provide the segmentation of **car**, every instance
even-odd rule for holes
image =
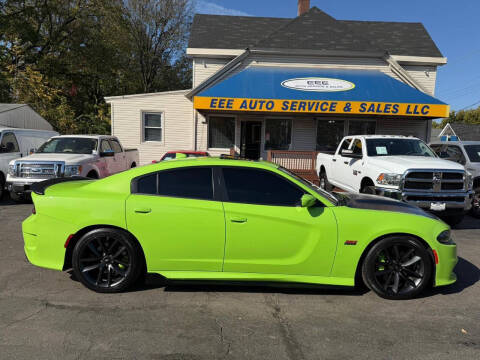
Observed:
[[[116,137],[107,135],[63,135],[53,137],[38,148],[34,154],[11,161],[6,182],[6,186],[10,193],[11,200],[22,202],[30,192],[32,184],[52,178],[60,178],[74,176],[80,176],[92,178],[102,178],[137,166],[139,159],[138,149],[125,149]]]
[[[472,186],[473,181],[471,176],[462,165],[439,158],[422,140],[414,137],[386,135],[357,135],[344,137],[334,154],[318,153],[316,168],[320,181],[320,185],[328,190],[332,185],[346,191],[357,193],[364,193],[390,197],[407,202],[434,213],[452,226],[459,224],[472,206],[473,193]]]
[[[465,168],[473,178],[473,186],[474,196],[472,204],[471,213],[475,218],[480,218],[480,141],[469,141],[449,140],[447,141],[436,141],[430,144],[430,146],[440,158],[456,162],[465,167]]]
[[[99,180],[55,179],[36,184],[33,189],[34,212],[22,224],[26,256],[33,265],[58,270],[73,269],[76,278],[91,290],[104,293],[120,292],[129,288],[147,273],[157,273],[170,280],[252,281],[346,286],[351,287],[364,283],[377,294],[388,299],[403,299],[415,297],[428,287],[452,284],[457,279],[453,269],[457,261],[456,247],[447,224],[417,207],[391,199],[361,194],[331,194],[309,183],[283,168],[270,162],[212,158],[172,160],[137,168]]]
[[[56,131],[13,128],[5,127],[0,127],[0,198],[1,200],[4,190],[10,162],[15,159],[26,156],[33,152],[41,145],[51,137],[59,134]]]
[[[181,150],[175,150],[177,151],[169,151],[164,154],[160,160],[161,161],[170,160],[179,158],[192,157],[208,157],[210,156],[208,152],[204,151]],[[159,162],[155,160],[151,162],[154,163]]]

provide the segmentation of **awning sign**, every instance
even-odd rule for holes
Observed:
[[[306,100],[253,99],[213,97],[202,97],[196,96],[194,99],[194,108],[198,110],[212,110],[229,111],[252,112],[304,113],[333,114],[350,114],[408,116],[427,117],[447,117],[449,114],[449,106],[442,104],[416,104],[385,102],[336,101]]]
[[[347,91],[352,89],[356,86],[351,82],[339,79],[312,77],[308,78],[303,78],[289,79],[282,82],[281,85],[284,87],[291,89],[303,91],[328,92],[343,91]]]

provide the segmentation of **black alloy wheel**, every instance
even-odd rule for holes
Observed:
[[[125,290],[131,286],[139,277],[143,268],[141,253],[136,242],[132,239],[130,235],[120,230],[116,229],[104,228],[106,229],[96,229],[84,235],[76,244],[73,253],[73,268],[75,275],[84,285],[90,289],[98,292],[109,293],[120,292]]]
[[[478,188],[476,189],[474,189],[474,194],[471,211],[471,215],[475,217],[476,218],[480,218],[480,189]]]
[[[432,261],[431,256],[422,244],[418,240],[408,237],[389,237],[380,241],[371,248],[366,257],[362,267],[362,276],[365,283],[369,288],[383,298],[395,300],[413,298],[423,291],[428,284],[432,275]]]

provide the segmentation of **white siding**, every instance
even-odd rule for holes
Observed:
[[[390,135],[397,135],[414,136],[419,138],[425,141],[428,141],[427,136],[427,131],[428,121],[424,120],[393,118],[395,119],[385,119],[377,120],[377,134]]]
[[[406,65],[401,66],[407,71],[412,78],[426,90],[428,94],[433,96],[435,92],[436,80],[437,71],[435,66],[426,66],[414,65],[416,66],[410,65],[408,66]]]
[[[0,112],[0,126],[20,128],[42,130],[53,130],[53,127],[41,116],[37,113],[31,108],[26,105],[8,111]]]
[[[210,77],[218,71],[230,61],[230,59],[200,58],[194,58],[193,63],[193,86],[194,88]]]
[[[186,91],[179,92],[169,92],[150,95],[111,99],[112,113],[112,131],[113,135],[118,137],[123,145],[127,148],[138,148],[140,155],[140,165],[149,163],[153,160],[158,160],[168,150],[184,150],[192,149],[193,145],[193,107],[191,101],[185,97]],[[142,131],[142,111],[163,112],[163,129],[161,142],[144,142]]]

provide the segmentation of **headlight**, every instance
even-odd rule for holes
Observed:
[[[473,175],[468,171],[466,171],[466,182],[467,188],[465,189],[469,190],[473,188]]]
[[[451,231],[450,230],[446,230],[442,232],[437,236],[437,241],[443,244],[453,244],[454,242],[451,235]]]
[[[386,173],[381,173],[376,180],[378,184],[385,185],[395,186],[399,186],[402,179],[402,174]]]
[[[11,176],[15,176],[15,165],[9,165],[8,170],[8,174]]]
[[[75,165],[71,166],[65,166],[65,171],[64,176],[67,177],[80,175],[82,167],[79,165]]]

